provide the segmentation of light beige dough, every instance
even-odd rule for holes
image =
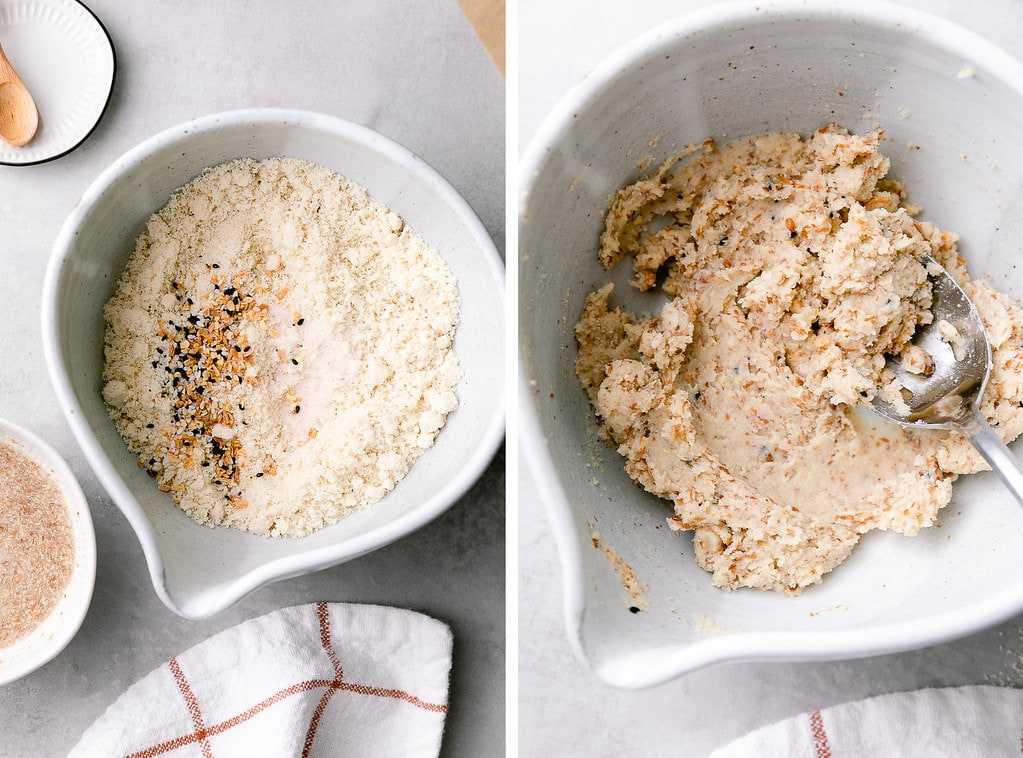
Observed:
[[[612,201],[598,255],[605,267],[632,257],[637,288],[662,290],[673,298],[654,316],[636,315],[610,305],[611,283],[590,294],[575,331],[579,345],[577,373],[595,411],[601,434],[626,458],[626,472],[647,490],[673,502],[672,528],[693,531],[696,557],[720,588],[752,587],[794,594],[817,582],[846,558],[864,532],[888,528],[909,536],[933,523],[957,476],[988,467],[961,435],[940,431],[911,431],[875,418],[865,406],[878,390],[886,353],[902,354],[918,325],[930,321],[931,289],[922,257],[930,255],[952,272],[978,306],[991,337],[995,365],[981,410],[1005,441],[1023,432],[1023,313],[1008,297],[969,277],[955,246],[957,237],[915,217],[899,184],[885,178],[890,162],[878,149],[884,135],[877,129],[859,137],[829,125],[805,140],[795,134],[768,134],[717,145],[711,140],[670,159],[650,176],[620,190]]]

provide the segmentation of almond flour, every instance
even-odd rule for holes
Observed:
[[[460,313],[456,281],[440,256],[395,213],[370,197],[364,188],[320,166],[286,157],[258,161],[243,159],[212,167],[173,195],[165,207],[152,216],[104,313],[107,323],[103,398],[121,435],[157,484],[198,523],[228,525],[266,536],[302,536],[379,500],[405,476],[414,461],[430,446],[457,402],[455,388],[462,374],[451,344]]]

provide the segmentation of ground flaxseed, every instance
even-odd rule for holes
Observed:
[[[72,576],[75,559],[74,534],[66,502],[56,478],[15,443],[0,443],[0,649],[9,647],[41,624],[61,600]]]

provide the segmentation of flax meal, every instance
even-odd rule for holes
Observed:
[[[955,477],[988,467],[962,435],[936,430],[911,431],[876,418],[864,407],[884,383],[885,354],[905,354],[909,363],[922,364],[907,344],[918,325],[930,321],[931,290],[923,256],[933,256],[962,284],[985,320],[993,352],[993,369],[980,410],[1006,442],[1023,432],[1023,310],[984,281],[971,280],[956,247],[957,237],[915,217],[901,186],[885,177],[890,163],[878,149],[883,133],[875,130],[858,137],[832,125],[804,140],[794,134],[768,134],[718,145],[710,141],[668,161],[652,175],[617,192],[607,217],[598,257],[606,267],[632,256],[637,288],[661,290],[672,298],[656,316],[637,315],[610,306],[611,283],[590,294],[575,331],[579,345],[577,374],[594,408],[602,435],[626,458],[626,470],[642,487],[672,502],[674,530],[693,530],[696,559],[722,588],[751,587],[794,595],[845,560],[864,532],[888,528],[909,536],[931,523],[950,498]]]
[[[457,402],[455,388],[462,374],[451,344],[460,313],[455,279],[440,256],[395,213],[368,196],[364,188],[324,168],[293,158],[239,160],[213,167],[174,194],[166,206],[152,216],[104,313],[107,323],[103,396],[119,432],[161,489],[198,523],[228,525],[266,536],[301,536],[376,502],[402,479],[416,458],[429,448]]]
[[[0,443],[0,649],[11,646],[41,624],[53,611],[64,595],[73,573],[75,562],[74,534],[68,507],[55,476],[37,462],[17,443]]]

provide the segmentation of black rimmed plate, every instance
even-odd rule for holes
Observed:
[[[0,0],[0,43],[19,76],[30,90],[39,110],[39,128],[32,141],[20,148],[0,142],[0,165],[31,165],[59,158],[75,149],[90,135],[104,113],[112,91],[115,69],[115,56],[108,33],[96,16],[84,5],[76,0]]]

